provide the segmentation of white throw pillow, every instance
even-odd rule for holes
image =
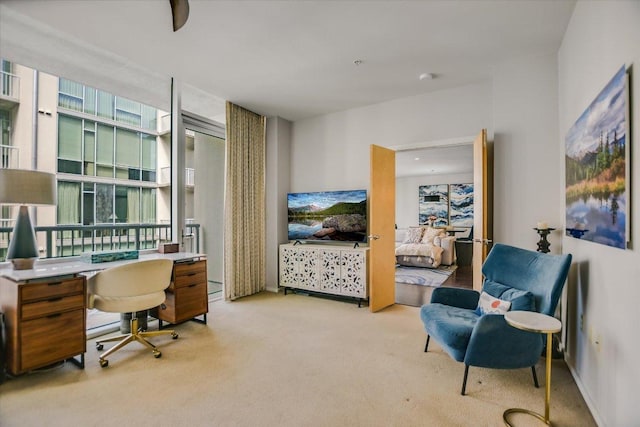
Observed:
[[[426,244],[433,245],[434,243],[434,239],[439,236],[443,232],[440,230],[435,228],[429,227],[425,227],[422,237],[421,243]]]
[[[403,243],[420,243],[421,239],[422,239],[423,229],[420,227],[410,227],[409,229],[408,227]]]

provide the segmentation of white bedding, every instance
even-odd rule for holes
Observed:
[[[443,247],[420,243],[404,243],[395,248],[396,262],[402,265],[419,266],[433,268],[437,268],[441,263],[442,259]]]

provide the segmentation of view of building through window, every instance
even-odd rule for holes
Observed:
[[[35,207],[34,221],[42,258],[78,255],[87,251],[133,248],[142,249],[157,247],[158,243],[170,239],[170,173],[170,124],[169,113],[127,98],[60,77],[2,60],[0,84],[0,168],[34,169],[54,173],[57,177],[57,207]],[[0,262],[4,259],[16,208],[2,207],[0,214]]]

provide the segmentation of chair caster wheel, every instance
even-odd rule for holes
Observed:
[[[107,367],[109,363],[108,360],[102,359],[100,359],[99,362],[100,366],[103,368]]]
[[[178,334],[174,332],[174,333],[171,334],[172,338],[172,339],[176,340],[174,339],[178,339],[179,335]]]
[[[100,343],[96,343],[96,349],[100,351],[103,349],[103,344]]]
[[[163,354],[159,351],[156,352],[154,352],[153,355],[155,358],[160,358],[162,355]]]

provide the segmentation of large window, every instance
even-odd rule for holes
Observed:
[[[145,133],[68,115],[60,113],[58,117],[58,172],[89,176],[94,176],[139,181],[156,182],[156,160],[157,144],[155,135]]]
[[[156,124],[157,110],[153,107],[86,86],[60,77],[59,82],[58,103],[61,112],[58,117],[58,172],[139,181],[156,182]],[[87,120],[86,115],[94,116],[97,120]]]
[[[58,180],[58,225],[98,225],[123,223],[134,224],[142,223],[153,224],[157,222],[156,211],[156,189],[122,185],[87,182],[73,182]]]

